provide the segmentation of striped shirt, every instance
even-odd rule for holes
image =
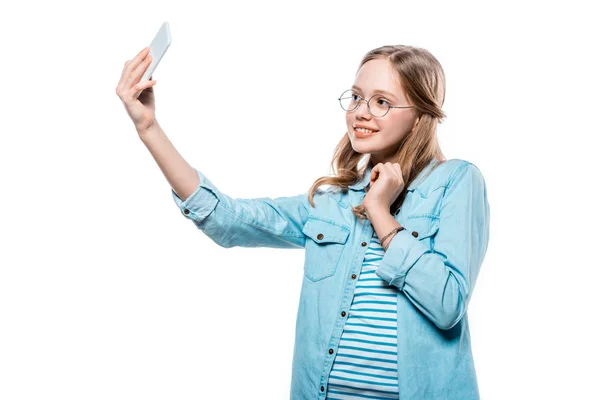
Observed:
[[[397,288],[389,285],[374,273],[383,257],[384,251],[374,230],[366,252],[350,309],[340,341],[338,351],[331,369],[326,399],[330,400],[343,399],[399,399],[397,364]]]

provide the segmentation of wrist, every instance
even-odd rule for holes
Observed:
[[[391,215],[391,214],[390,210],[385,208],[385,207],[379,205],[370,207],[364,204],[367,214],[371,216],[377,216],[382,215],[384,216],[388,214]]]
[[[145,127],[136,128],[137,132],[140,137],[147,136],[151,135],[159,131],[159,125],[155,118],[155,120],[151,123],[151,124]]]
[[[398,226],[388,233],[384,238],[379,241],[386,252],[389,245],[392,240],[396,235],[397,234],[403,230],[405,230],[405,228],[401,226]]]
[[[155,122],[146,128],[137,130],[139,138],[143,141],[160,136],[161,128],[157,122]]]

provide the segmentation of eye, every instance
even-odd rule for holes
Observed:
[[[354,93],[352,93],[351,96],[352,96],[352,100],[354,101],[358,101],[360,97],[358,94]]]
[[[378,98],[377,101],[378,104],[383,105],[389,105],[387,106],[391,105],[391,103],[385,99],[383,98]],[[383,104],[384,103],[386,104]]]

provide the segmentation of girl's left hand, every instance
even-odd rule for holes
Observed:
[[[403,190],[405,185],[399,163],[386,162],[385,164],[379,163],[372,168],[370,180],[370,187],[362,203],[366,209],[376,210],[381,209],[389,210],[393,203]]]

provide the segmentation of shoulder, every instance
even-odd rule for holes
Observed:
[[[441,180],[441,185],[447,187],[451,185],[460,177],[465,175],[469,175],[475,179],[483,181],[483,175],[479,167],[470,161],[458,158],[443,161],[436,169],[441,169],[439,173]]]
[[[419,183],[411,186],[408,191],[416,190],[420,193],[421,197],[430,197],[433,193],[438,191],[445,192],[449,188],[467,180],[474,182],[478,185],[485,186],[483,175],[478,167],[473,163],[463,159],[455,158],[446,160],[436,164],[426,175],[426,178]]]
[[[482,172],[479,167],[472,162],[461,159],[450,159],[452,160],[447,160],[448,164],[446,167],[445,175],[442,186],[445,195],[449,193],[468,193],[470,197],[475,193],[482,193],[486,196],[487,189],[485,179]]]

